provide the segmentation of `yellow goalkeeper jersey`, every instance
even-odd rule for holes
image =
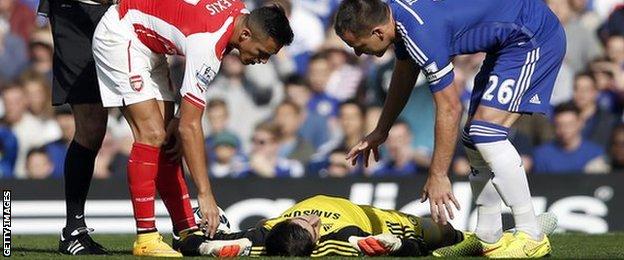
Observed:
[[[346,199],[322,195],[318,195],[299,202],[284,212],[279,217],[266,221],[263,227],[269,231],[274,225],[286,219],[303,215],[315,214],[319,216],[321,221],[320,239],[312,255],[314,257],[329,255],[358,256],[359,252],[348,243],[348,237],[353,236],[364,236],[391,233],[403,239],[415,238],[422,235],[422,227],[419,222],[420,218],[393,210],[384,210],[368,206],[355,204]],[[263,246],[252,247],[252,255],[261,255],[264,250]]]

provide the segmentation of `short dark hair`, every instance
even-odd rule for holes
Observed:
[[[288,87],[290,85],[294,85],[307,86],[307,82],[306,82],[305,78],[297,74],[292,74],[285,77],[284,83],[285,87]]]
[[[324,60],[326,61],[328,57],[326,52],[318,52],[316,53],[315,53],[309,58],[308,63],[310,63],[314,62],[318,60]]]
[[[280,45],[289,45],[293,42],[294,35],[284,10],[281,6],[275,4],[273,5],[265,6],[255,9],[250,13],[246,24],[256,32],[259,30],[263,32],[268,36],[275,40]]]
[[[217,107],[222,107],[226,109],[227,111],[227,105],[225,101],[225,100],[219,98],[216,98],[209,100],[207,104],[207,108],[208,110],[213,109]]]
[[[284,100],[283,102],[279,104],[276,108],[276,112],[280,107],[290,107],[294,110],[297,115],[300,115],[302,111],[301,112],[302,108],[294,102],[290,100]]]
[[[366,117],[367,107],[362,104],[358,102],[354,99],[348,99],[340,104],[339,106],[339,110],[342,110],[345,106],[352,105],[356,106],[360,112],[362,116],[362,117]]]
[[[257,125],[254,130],[255,131],[260,131],[267,132],[271,134],[277,143],[282,138],[282,134],[283,134],[280,127],[276,124],[272,122],[262,122]]]
[[[369,32],[373,27],[387,22],[390,17],[387,4],[386,4],[380,0],[344,0],[340,5],[336,13],[334,27],[337,34],[342,36],[347,32],[353,33],[357,36],[361,36]]]
[[[36,147],[29,150],[28,150],[26,159],[36,154],[44,154],[50,161],[50,158],[45,147],[41,146],[42,147]]]
[[[267,235],[265,242],[266,253],[270,256],[296,256],[303,257],[311,255],[315,247],[315,241],[313,241],[312,235],[305,229],[301,226],[289,220],[286,220],[275,225]]]
[[[572,112],[576,114],[576,115],[580,115],[580,109],[572,102],[568,102],[561,104],[557,105],[554,109],[554,115],[556,116],[562,113],[568,112]]]
[[[579,78],[586,77],[590,79],[594,84],[594,88],[597,88],[596,83],[596,79],[594,75],[590,72],[586,71],[582,72],[580,72],[575,75],[574,78],[574,87],[576,90],[576,82]]]

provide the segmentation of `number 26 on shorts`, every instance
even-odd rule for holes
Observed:
[[[504,105],[508,104],[511,100],[513,95],[513,88],[515,84],[515,79],[507,79],[503,81],[499,84],[499,77],[495,75],[491,75],[489,79],[488,87],[483,95],[482,99],[489,101],[492,101],[496,97],[497,102]]]

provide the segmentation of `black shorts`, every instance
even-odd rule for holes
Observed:
[[[73,104],[101,103],[100,95],[91,44],[94,31],[97,24],[109,7],[108,5],[92,5],[70,0],[49,0],[49,9],[48,17],[50,21],[54,43],[53,72],[53,82],[52,101],[53,105],[61,105],[66,103]]]

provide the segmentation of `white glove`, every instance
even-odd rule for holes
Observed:
[[[226,257],[247,256],[250,254],[252,243],[249,239],[245,238],[234,240],[209,240],[202,243],[199,247],[199,251],[201,255],[217,257]]]
[[[397,236],[390,234],[380,234],[378,235],[365,237],[351,236],[348,240],[352,247],[365,254],[369,256],[387,255],[388,254],[396,251],[402,246],[402,242]]]

